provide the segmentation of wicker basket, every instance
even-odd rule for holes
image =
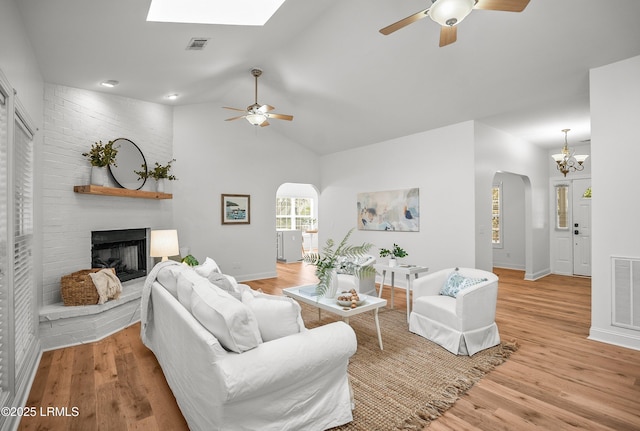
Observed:
[[[98,293],[89,274],[97,272],[105,268],[95,268],[91,269],[81,270],[65,276],[61,277],[61,295],[65,306],[92,305],[97,304],[99,299]],[[115,268],[106,268],[110,270],[115,273]]]

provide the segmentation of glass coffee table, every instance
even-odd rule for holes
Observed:
[[[382,307],[386,306],[387,300],[369,295],[364,295],[360,294],[360,298],[364,299],[363,303],[355,308],[344,307],[338,304],[336,298],[329,298],[318,296],[315,292],[316,285],[306,285],[282,289],[283,293],[287,296],[314,307],[318,308],[318,317],[321,318],[321,309],[342,317],[345,323],[349,324],[349,318],[358,314],[370,311],[374,311],[374,317],[380,349],[383,350],[378,314],[378,310]]]

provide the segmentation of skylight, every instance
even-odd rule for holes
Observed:
[[[264,25],[286,0],[152,0],[146,21],[184,23],[213,24],[259,26]]]

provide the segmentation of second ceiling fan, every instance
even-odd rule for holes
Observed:
[[[274,107],[269,105],[260,105],[257,100],[258,88],[258,77],[260,77],[262,73],[261,69],[254,68],[250,70],[255,79],[255,99],[254,104],[250,105],[245,109],[234,108],[230,107],[222,107],[226,109],[243,112],[246,114],[239,116],[226,119],[225,121],[232,121],[237,119],[244,118],[253,125],[264,127],[269,125],[268,119],[278,119],[290,121],[294,118],[292,115],[281,114],[273,113]]]
[[[456,42],[457,38],[457,25],[474,9],[479,9],[499,11],[520,12],[525,9],[530,0],[426,0],[432,2],[431,6],[384,28],[380,30],[381,34],[388,35],[416,21],[428,16],[434,21],[441,25],[440,40],[440,47]]]

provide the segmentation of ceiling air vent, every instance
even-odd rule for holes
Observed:
[[[188,44],[186,48],[188,50],[203,50],[205,46],[211,38],[192,38]]]

